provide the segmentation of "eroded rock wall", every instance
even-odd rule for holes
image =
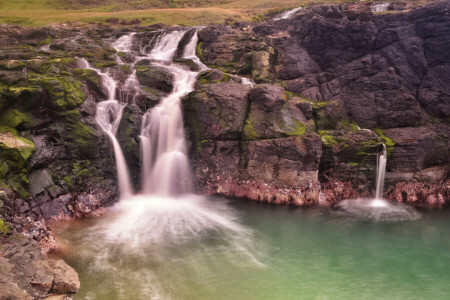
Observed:
[[[348,198],[373,195],[377,154],[381,142],[386,144],[388,153],[386,198],[393,200],[431,207],[444,205],[449,199],[449,174],[450,94],[449,88],[450,68],[450,18],[448,1],[441,1],[415,10],[385,14],[373,14],[366,3],[316,6],[299,12],[290,19],[266,22],[259,24],[237,23],[233,26],[218,25],[205,28],[199,33],[200,41],[196,52],[207,65],[227,73],[250,77],[260,84],[248,92],[247,88],[223,84],[221,90],[230,90],[241,95],[217,102],[217,88],[213,85],[206,87],[200,104],[198,91],[190,95],[191,102],[186,109],[187,126],[193,133],[208,130],[226,132],[230,128],[226,118],[234,120],[245,119],[241,136],[232,137],[195,135],[193,148],[194,166],[201,188],[213,193],[242,196],[272,202],[279,202],[277,192],[281,183],[276,175],[291,168],[299,172],[317,172],[322,186],[322,196],[331,203]],[[290,156],[289,164],[279,165],[284,153],[298,151],[298,143],[284,148],[276,142],[287,138],[288,131],[280,129],[277,114],[296,120],[303,128],[292,135],[301,140],[320,138],[308,151],[313,151],[307,156]],[[318,182],[309,175],[304,174],[291,181],[282,181],[293,196],[303,186],[303,178],[308,178],[313,185]],[[269,88],[285,95],[285,102],[272,98],[261,101],[256,94],[264,95],[262,87]],[[230,102],[236,107],[247,104],[247,115],[229,110]],[[222,111],[224,107],[232,114],[222,117],[211,112]],[[201,106],[199,115],[193,115],[191,104]],[[293,106],[301,107],[302,116],[298,114]],[[254,190],[260,190],[264,196],[256,195]],[[318,200],[318,190],[311,199]],[[207,115],[208,121],[203,123],[202,117]],[[192,118],[200,122],[194,126]],[[197,146],[198,141],[207,148]],[[255,169],[258,174],[255,185]]]

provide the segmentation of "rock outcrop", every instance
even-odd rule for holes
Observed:
[[[51,295],[59,295],[72,294],[78,292],[80,284],[76,271],[61,260],[49,259],[45,259],[38,244],[34,241],[21,235],[13,234],[7,238],[0,237],[2,246],[0,250],[0,299],[38,299]]]
[[[448,78],[450,74],[449,39],[449,2],[441,1],[411,11],[386,14],[373,14],[366,3],[335,5],[321,5],[300,11],[289,19],[270,21],[258,24],[237,23],[233,26],[220,25],[207,27],[199,33],[200,41],[196,52],[207,65],[232,74],[251,76],[256,82],[267,84],[264,91],[258,86],[247,94],[249,106],[241,136],[233,147],[229,138],[211,136],[205,137],[204,145],[211,145],[211,138],[222,144],[219,148],[241,166],[232,183],[253,178],[245,172],[248,155],[249,141],[257,141],[261,145],[271,139],[280,139],[294,129],[295,123],[300,124],[296,136],[320,135],[320,142],[310,149],[320,148],[318,174],[322,186],[322,196],[331,203],[348,198],[373,195],[376,159],[380,143],[385,143],[388,149],[387,182],[386,197],[392,200],[431,207],[444,205],[450,196],[448,186],[449,173],[450,95]],[[199,146],[193,146],[194,168],[208,174],[200,176],[199,182],[205,185],[204,177],[217,178],[223,175],[223,161],[212,163],[206,152],[198,156]],[[203,100],[202,111],[196,117],[210,116],[207,124],[218,124],[222,131],[229,126],[210,112],[228,108],[228,99],[209,108],[209,100]],[[271,153],[263,150],[264,158],[254,161],[255,165],[274,175],[280,166],[270,159]],[[291,97],[287,103],[273,97],[274,91],[283,87]],[[190,104],[185,108],[188,128],[193,132],[192,110]],[[275,191],[280,182],[270,184],[272,178],[262,176],[260,181],[272,186]],[[298,178],[290,188],[292,192],[304,183]],[[221,159],[216,146],[207,150]],[[234,194],[229,192],[220,192],[212,182],[210,188],[224,194]],[[273,192],[259,199],[270,199],[277,193]],[[276,148],[281,151],[295,151],[296,146],[288,149]],[[202,132],[205,127],[196,125],[195,131]],[[250,184],[242,188],[249,191],[255,188]],[[230,83],[228,88],[235,93],[237,88]],[[402,8],[402,5],[392,5],[392,9]],[[211,91],[208,99],[217,97]],[[298,172],[304,172],[303,168],[296,166]],[[301,163],[306,158],[297,156]],[[240,113],[235,121],[243,119]],[[209,131],[215,127],[207,125]],[[230,151],[229,147],[240,148]]]

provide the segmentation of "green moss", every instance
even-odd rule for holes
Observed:
[[[201,60],[203,55],[203,47],[202,49],[203,42],[199,42],[196,47],[196,53],[197,57]]]
[[[312,104],[313,109],[316,110],[322,109],[327,106],[328,102],[319,102],[310,100],[306,98],[306,100],[310,101]]]
[[[53,58],[48,60],[42,64],[41,68],[39,73],[45,74],[46,73],[54,73],[58,74],[63,70],[69,70],[71,65],[75,65],[75,58],[71,57],[56,57],[58,58]]]
[[[108,59],[113,55],[117,53],[117,50],[113,48],[107,48],[103,50],[103,57],[104,59]]]
[[[65,176],[67,177],[63,177],[65,178],[63,179],[66,186],[66,187],[70,189],[74,187],[73,178],[72,176]]]
[[[77,110],[73,110],[64,113],[64,117],[63,120],[67,135],[66,139],[70,148],[74,151],[78,151],[81,157],[93,157],[96,155],[97,151],[95,147],[95,135],[91,128],[81,123],[81,113]]]
[[[7,93],[7,97],[11,99],[16,105],[26,109],[26,110],[38,107],[42,105],[42,89],[38,83],[34,80],[30,80],[27,86],[12,86],[8,88]]]
[[[328,131],[320,130],[318,131],[319,135],[321,138],[322,143],[326,146],[330,147],[339,145],[338,141],[336,140],[334,136],[328,134]]]
[[[2,127],[0,135],[0,157],[3,161],[7,161],[9,166],[16,166],[20,170],[26,161],[36,149],[34,143],[30,141],[25,138],[18,136],[14,130],[7,130],[6,127]]]
[[[0,114],[0,125],[1,125],[12,128],[30,128],[36,125],[36,120],[31,113],[25,113],[20,111],[16,109],[11,108],[7,110]]]
[[[113,67],[116,67],[118,63],[112,60],[106,60],[104,61],[96,61],[94,64],[96,68],[101,69]]]
[[[23,60],[1,60],[0,63],[0,69],[5,70],[21,70],[25,68],[26,66],[26,62]]]
[[[90,173],[88,169],[84,169],[82,170],[76,174],[77,177],[84,178],[89,177]]]
[[[244,125],[243,131],[245,140],[255,140],[259,138],[259,136],[255,129],[254,125],[254,121],[251,113],[249,113]]]
[[[130,65],[121,65],[120,68],[122,72],[126,73],[130,73],[131,69]]]
[[[359,166],[359,163],[355,162],[351,162],[347,164],[350,164],[348,165],[355,166]]]
[[[42,77],[39,79],[43,87],[47,90],[49,98],[49,107],[57,111],[65,111],[69,109],[72,109],[83,103],[85,99],[82,89],[82,84],[78,81],[72,78],[66,77]]]
[[[295,124],[295,126],[292,130],[286,131],[286,134],[290,136],[301,136],[305,134],[306,130],[306,126],[302,123],[297,120],[294,120]]]
[[[9,171],[9,167],[7,163],[0,160],[0,177],[2,177],[6,176],[6,175]]]
[[[376,129],[374,130],[377,134],[383,141],[386,146],[386,149],[388,157],[392,154],[396,145],[395,141],[386,136],[384,130],[380,129]]]
[[[209,142],[211,141],[208,140],[201,140],[203,141],[199,141],[196,146],[197,146],[197,152],[201,152],[202,149],[204,145],[208,143]]]
[[[89,87],[91,89],[101,93],[102,91],[102,84],[99,76],[96,71],[95,71],[91,69],[73,69],[73,74],[77,77],[85,81]]]
[[[337,129],[342,129],[347,131],[354,132],[358,131],[358,126],[352,122],[347,120],[344,120],[337,125]]]
[[[5,224],[4,220],[2,219],[0,219],[0,234],[2,235],[6,235],[11,233],[11,230],[8,224]]]

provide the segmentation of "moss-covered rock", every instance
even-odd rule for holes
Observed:
[[[23,166],[24,163],[31,155],[36,149],[34,143],[25,138],[18,136],[17,131],[8,127],[0,126],[0,158],[10,161],[15,162],[18,166]]]
[[[49,107],[57,111],[64,111],[73,109],[84,102],[85,96],[82,89],[82,84],[78,81],[72,78],[68,77],[58,76],[60,77],[42,77],[39,79],[41,84],[46,90],[48,94],[49,100]]]
[[[197,77],[197,84],[201,85],[202,84],[209,84],[223,82],[228,82],[230,79],[230,74],[226,73],[223,72],[219,70],[218,70],[211,69],[200,72]]]
[[[16,109],[11,108],[6,110],[0,114],[0,125],[12,128],[30,128],[36,125],[37,123],[36,119],[34,117],[31,113],[28,113],[22,112]]]
[[[25,110],[32,109],[42,106],[44,101],[44,96],[42,87],[34,80],[30,80],[26,86],[10,86],[7,91],[7,96],[15,105],[25,109]]]
[[[97,151],[95,141],[96,136],[92,129],[81,122],[81,113],[77,110],[70,110],[72,111],[65,112],[62,119],[63,124],[66,131],[66,140],[70,149],[71,149],[76,156],[83,157],[96,157]]]
[[[269,139],[293,136],[300,136],[313,133],[315,129],[314,121],[305,117],[299,105],[302,100],[296,97],[290,99],[282,87],[269,85],[258,85],[249,92],[250,108],[243,130],[243,138],[246,140]]]
[[[90,89],[96,92],[101,95],[103,95],[103,91],[102,84],[100,77],[97,72],[91,69],[73,69],[73,74],[77,77],[85,81]]]
[[[11,230],[8,224],[5,223],[3,219],[0,219],[0,235],[6,235],[11,233]]]
[[[166,68],[157,66],[150,66],[140,65],[136,67],[136,75],[141,85],[160,90],[164,92],[169,93],[173,90],[173,76]]]
[[[266,82],[270,81],[270,53],[265,51],[259,51],[254,53],[253,52],[252,61],[252,72],[251,74],[253,79],[258,83]]]

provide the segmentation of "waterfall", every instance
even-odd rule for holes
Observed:
[[[97,104],[97,109],[95,118],[97,122],[102,129],[109,137],[112,141],[116,160],[116,164],[118,176],[119,188],[120,194],[122,199],[132,195],[132,189],[129,177],[129,173],[125,158],[122,151],[119,143],[116,137],[118,127],[122,118],[124,106],[115,100],[107,100]]]
[[[383,194],[385,177],[387,158],[386,148],[385,144],[382,144],[382,151],[377,156],[377,167],[376,188],[376,192],[375,199],[383,199]]]
[[[177,50],[179,43],[187,31],[186,28],[182,30],[174,30],[167,33],[163,32],[158,36],[154,46],[148,56],[148,58],[163,61],[167,61],[171,60],[174,56]],[[195,51],[194,54],[195,57]]]
[[[121,198],[125,198],[132,195],[132,191],[127,164],[121,148],[119,142],[117,141],[116,134],[121,121],[125,105],[115,100],[117,84],[117,81],[112,78],[109,73],[102,72],[101,70],[93,68],[86,59],[83,58],[79,60],[82,68],[91,69],[98,73],[106,90],[108,95],[108,100],[97,103],[97,107],[95,119],[98,124],[101,128],[109,137],[113,145],[116,161],[116,166],[118,175],[119,189]]]
[[[125,35],[121,37],[116,41],[113,43],[112,44],[112,45],[117,51],[122,52],[130,52],[131,50],[133,39],[133,35],[134,37],[135,33],[130,33],[132,34]]]
[[[175,64],[163,65],[157,61],[170,61],[174,56],[179,43],[188,30],[181,30],[161,34],[158,38],[154,47],[148,55],[150,59],[155,60],[154,65],[165,67],[174,76],[174,87],[172,93],[162,99],[160,104],[146,112],[143,117],[140,137],[141,141],[142,178],[143,194],[155,194],[168,196],[188,193],[191,188],[191,176],[189,164],[186,152],[186,144],[183,125],[180,99],[192,90],[198,73],[183,68]],[[206,68],[195,55],[195,50],[197,42],[197,37],[195,33],[183,52],[182,58],[191,59],[202,70]]]
[[[371,6],[371,11],[374,12],[383,12],[388,10],[390,3],[386,2],[385,3],[375,4]]]
[[[287,19],[291,17],[300,10],[304,8],[302,7],[298,7],[291,10],[286,11],[281,14],[280,17],[274,18],[274,20],[276,20]]]

